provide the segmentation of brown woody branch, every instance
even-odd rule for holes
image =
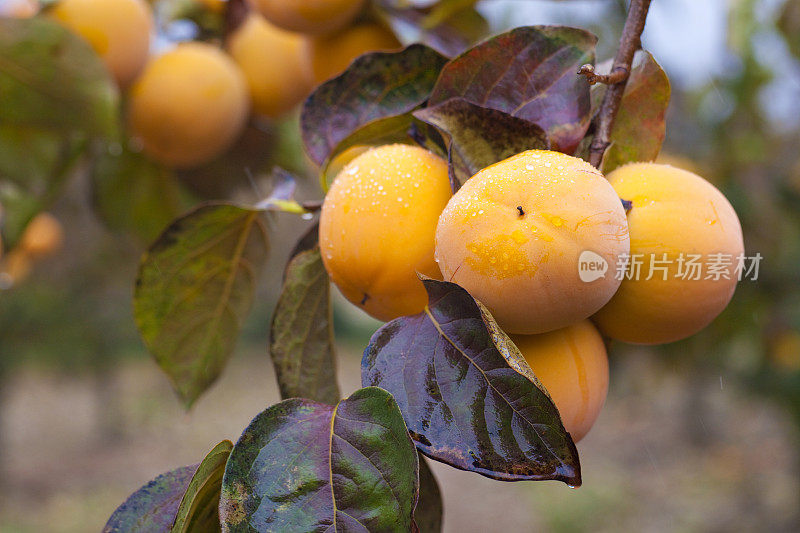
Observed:
[[[641,47],[641,39],[650,5],[652,0],[631,0],[627,17],[623,30],[619,48],[613,63],[612,69],[608,75],[601,75],[594,72],[594,68],[590,65],[584,65],[579,72],[586,77],[590,84],[603,83],[609,85],[606,92],[596,119],[596,132],[589,149],[589,161],[595,168],[600,168],[604,154],[610,143],[610,136],[615,121],[630,72],[635,52]]]

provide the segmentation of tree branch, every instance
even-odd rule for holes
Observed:
[[[597,117],[597,129],[589,149],[589,162],[599,170],[606,150],[610,144],[610,136],[631,69],[634,54],[641,46],[641,35],[643,31],[651,0],[631,0],[627,17],[623,30],[619,49],[617,53],[611,70],[608,75],[599,75],[594,72],[594,68],[587,64],[581,67],[580,74],[585,75],[590,84],[599,83],[609,84]]]

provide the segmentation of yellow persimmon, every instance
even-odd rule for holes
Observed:
[[[434,154],[419,147],[397,144],[373,148],[350,161],[335,179],[323,204],[320,221],[320,248],[325,266],[331,278],[346,298],[374,317],[383,321],[420,312],[427,303],[427,295],[417,273],[441,279],[434,257],[434,236],[437,220],[451,194],[446,162]]]
[[[238,137],[244,128],[249,112],[249,99],[245,78],[234,62],[223,52],[210,44],[198,43],[183,43],[150,62],[131,90],[128,117],[133,136],[140,140],[146,153],[155,160],[169,166],[180,167],[192,167],[209,161],[227,149]]]
[[[690,336],[707,326],[727,305],[733,295],[738,278],[737,266],[744,253],[742,230],[734,209],[720,191],[698,175],[671,166],[652,163],[637,163],[624,166],[609,174],[608,179],[620,197],[632,202],[632,208],[628,215],[631,241],[631,258],[628,272],[617,293],[607,305],[595,315],[594,320],[603,334],[612,338],[631,343],[652,344],[668,343]]]
[[[606,350],[602,337],[590,321],[584,320],[571,326],[539,335],[512,335],[511,339],[517,346],[528,364],[547,390],[559,411],[563,424],[575,442],[580,441],[589,431],[598,417],[606,398],[609,380],[609,368]]]
[[[305,60],[304,49],[304,38],[298,34],[286,31],[273,25],[258,14],[251,14],[243,24],[231,35],[227,49],[242,71],[247,81],[253,109],[256,113],[272,118],[277,118],[293,108],[305,98],[310,91],[312,84],[310,72]]]
[[[321,34],[330,33],[340,29],[349,23],[358,14],[366,0],[249,0],[260,13],[274,24],[287,30],[311,34]]]
[[[393,50],[402,46],[392,32],[383,26],[373,23],[367,23],[348,28],[333,34],[315,37],[308,40],[307,53],[311,71],[317,84],[321,83],[342,73],[356,57],[369,52]]]
[[[54,216],[48,213],[40,213],[31,220],[26,227],[19,241],[18,248],[33,257],[50,255],[59,250],[63,243],[64,234],[61,224]]]
[[[534,150],[521,153],[482,170],[468,180],[452,198],[440,217],[436,235],[436,254],[444,279],[458,283],[489,308],[501,327],[509,333],[524,334],[542,333],[565,327],[589,317],[609,301],[621,282],[613,277],[613,266],[620,256],[629,252],[628,229],[623,206],[618,196],[600,172],[583,160],[553,151]],[[585,279],[580,276],[579,265],[588,257],[593,265],[606,265],[607,271],[598,276]]]
[[[48,13],[65,26],[83,37],[103,60],[110,72],[120,86],[125,87],[134,79],[144,66],[148,57],[151,34],[153,30],[153,19],[150,5],[145,0],[59,0]]]

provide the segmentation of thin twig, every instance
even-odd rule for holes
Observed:
[[[623,67],[617,68],[608,74],[596,74],[594,65],[590,64],[584,64],[580,69],[578,73],[581,75],[585,76],[589,84],[592,85],[599,83],[608,85],[612,85],[624,81],[628,76],[628,71]]]
[[[641,46],[641,35],[643,31],[651,0],[631,0],[630,6],[620,42],[620,46],[615,58],[610,74],[606,76],[595,74],[593,68],[584,70],[585,66],[581,68],[581,73],[586,76],[590,83],[597,82],[608,84],[597,118],[597,130],[589,149],[589,161],[595,168],[600,168],[604,154],[610,143],[610,136],[630,72],[634,54]]]

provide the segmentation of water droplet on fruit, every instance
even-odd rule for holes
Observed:
[[[536,168],[533,165],[529,164],[527,165],[526,166],[526,170],[531,171],[532,171]]]
[[[513,231],[511,235],[512,239],[518,244],[523,244],[528,241],[528,239],[521,230],[517,229],[517,230]]]

